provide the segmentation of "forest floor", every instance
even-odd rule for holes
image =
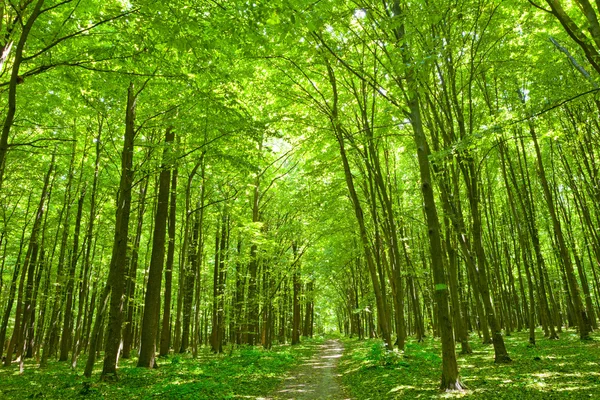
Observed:
[[[300,365],[292,370],[285,379],[283,385],[273,394],[267,398],[268,400],[283,399],[308,400],[338,400],[349,399],[344,394],[339,382],[338,361],[342,357],[344,348],[343,343],[339,340],[330,339],[319,345],[313,355],[309,357]]]
[[[420,343],[411,339],[407,342],[404,353],[385,351],[380,340],[330,339],[305,340],[298,346],[280,345],[267,352],[259,347],[228,348],[225,354],[215,356],[205,348],[196,360],[187,354],[178,354],[159,359],[159,369],[149,370],[135,367],[136,360],[120,360],[119,381],[112,383],[99,382],[102,363],[98,361],[92,379],[82,377],[85,358],[80,358],[78,369],[72,370],[67,363],[52,362],[41,370],[33,360],[27,360],[23,374],[19,374],[18,367],[0,368],[0,399],[128,399],[256,399],[339,400],[351,398],[358,400],[466,398],[473,399],[600,399],[600,333],[593,334],[594,340],[581,342],[573,329],[562,333],[559,341],[545,339],[538,333],[536,347],[528,347],[527,332],[514,333],[504,339],[513,363],[497,365],[493,361],[493,346],[481,344],[480,339],[473,335],[470,342],[474,352],[469,355],[457,355],[463,383],[470,389],[462,393],[438,391],[441,369],[440,340],[429,337]]]
[[[18,365],[8,368],[0,368],[0,400],[43,399],[108,399],[113,400],[124,399],[128,400],[139,399],[216,400],[221,399],[252,399],[263,398],[281,386],[284,377],[311,357],[323,340],[304,340],[299,346],[280,345],[267,352],[260,347],[227,348],[223,355],[213,355],[208,348],[203,348],[196,360],[189,354],[175,354],[165,358],[158,358],[159,368],[152,370],[136,367],[136,359],[120,359],[117,382],[107,383],[99,381],[102,365],[100,356],[91,379],[82,377],[86,359],[81,357],[75,370],[69,368],[69,363],[52,361],[46,368],[40,369],[34,360],[27,360],[23,374],[19,374]]]
[[[506,347],[513,361],[508,364],[494,365],[494,353],[492,345],[484,345],[474,334],[470,338],[473,354],[459,355],[460,346],[457,346],[457,356],[462,382],[470,389],[462,393],[452,392],[445,393],[438,390],[441,374],[441,345],[439,339],[427,338],[421,344],[411,339],[407,342],[404,353],[384,351],[380,340],[344,340],[346,349],[339,365],[343,385],[348,388],[350,394],[353,398],[363,400],[404,399],[431,399],[464,397],[470,399],[537,399],[541,400],[556,399],[600,399],[600,334],[594,334],[592,341],[580,341],[575,331],[567,330],[560,335],[560,340],[548,340],[538,331],[536,337],[537,343],[535,347],[528,346],[528,332],[517,332],[505,338]]]

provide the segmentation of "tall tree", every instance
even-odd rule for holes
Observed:
[[[144,305],[144,312],[142,322],[141,347],[137,367],[155,368],[156,339],[159,323],[160,301],[160,295],[165,252],[165,239],[169,209],[169,191],[171,171],[169,166],[171,149],[170,148],[174,138],[173,128],[167,128],[165,138],[165,146],[159,179],[158,198],[153,235],[152,252],[149,269]]]
[[[135,123],[137,95],[134,90],[133,82],[131,82],[127,92],[127,99],[124,142],[121,158],[121,175],[117,200],[116,224],[108,280],[104,293],[110,291],[109,315],[105,346],[105,351],[102,375],[102,380],[113,380],[118,378],[116,370],[121,340],[123,313],[122,307],[124,294],[125,272],[131,203],[131,194],[134,174],[133,167],[133,150],[135,134]],[[96,351],[96,347],[90,347],[90,357]],[[102,304],[106,303],[106,296],[99,302]],[[101,311],[97,318],[101,318]],[[97,320],[96,324],[100,325]]]

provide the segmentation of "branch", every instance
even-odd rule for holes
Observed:
[[[48,51],[62,42],[71,38],[78,36],[106,23],[110,22],[128,15],[135,12],[140,9],[134,9],[126,12],[101,21],[94,24],[86,28],[80,30],[73,33],[60,38],[56,40],[52,43],[31,56],[23,57],[23,61],[25,62],[33,59]]]
[[[223,5],[218,2],[214,0],[210,0],[214,5],[220,8],[225,11],[227,11],[227,9]]]
[[[299,163],[299,161],[298,161],[287,170],[287,171],[272,179],[270,183],[263,191],[259,198],[259,203],[263,197],[270,189],[275,183],[277,180],[281,179],[289,174]]]
[[[149,82],[153,75],[155,75],[158,70],[158,66],[157,66],[154,71],[144,82],[138,91],[136,92],[134,97],[137,98],[143,91]]]
[[[581,97],[598,92],[600,91],[600,88],[596,88],[591,90],[578,94],[570,98],[564,100],[548,108],[532,114],[524,118],[516,120],[510,121],[506,124],[500,127],[505,127],[529,120],[544,114],[557,108],[559,108],[564,105]]]
[[[266,172],[269,168],[276,164],[279,161],[285,158],[288,158],[292,153],[296,149],[292,148],[269,164],[258,174],[257,178],[261,178]],[[282,167],[280,166],[276,171],[280,169]]]
[[[236,198],[238,191],[238,190],[234,188],[235,191],[233,195],[226,198],[223,198],[209,203],[196,208],[187,212],[188,217],[192,214],[196,212],[206,208],[212,205],[228,201],[229,200]]]
[[[63,1],[58,3],[54,5],[44,9],[40,11],[40,15],[44,13],[52,10],[61,6],[69,3],[73,1],[74,0],[65,0]]]
[[[149,117],[142,122],[135,131],[136,134],[143,128],[145,124],[151,120],[160,116],[166,114],[175,109],[180,105],[175,105],[165,110],[160,112],[156,114]],[[140,92],[144,87],[143,87],[137,92],[136,97],[138,96]]]
[[[231,132],[226,132],[216,137],[212,139],[211,139],[196,147],[191,150],[188,151],[177,157],[176,156],[176,160],[180,160],[199,150],[200,150],[212,143],[217,141],[218,140],[231,134],[233,133]]]
[[[37,145],[35,144],[41,141],[53,141],[68,142],[72,142],[76,141],[74,139],[54,138],[38,138],[40,139],[36,139],[29,142],[21,143],[12,143],[7,145],[9,148],[14,147],[25,146],[29,146],[37,148],[43,148],[47,146],[44,146]]]
[[[379,93],[378,94],[400,109],[403,110],[402,106],[393,98],[388,96],[381,91],[381,87],[374,82],[368,79],[363,75],[359,73],[350,65],[335,53],[333,50],[324,40],[318,33],[312,32],[313,36],[319,40],[322,45],[326,48],[328,52],[350,72],[357,77],[362,81],[366,83]]]
[[[160,74],[156,74],[146,73],[131,71],[120,71],[107,69],[95,68],[86,66],[82,64],[76,64],[72,66],[80,67],[87,70],[98,72],[109,73],[113,73],[120,74],[128,76],[151,77],[172,78],[183,78],[186,76],[184,75]],[[64,64],[67,65],[69,64]]]
[[[558,50],[565,54],[573,66],[591,83],[594,88],[598,88],[597,83],[593,81],[589,73],[585,69],[584,67],[579,64],[566,48],[561,45],[557,40],[550,36],[549,39],[554,45]]]
[[[121,60],[131,58],[137,55],[141,54],[141,52],[131,54],[122,56],[110,57],[99,59],[72,61],[61,61],[50,64],[41,65],[26,72],[21,75],[22,79],[40,74],[52,69],[63,66],[70,67],[80,67],[87,70],[99,72],[104,72],[119,73],[125,75],[140,76],[163,77],[182,77],[175,75],[170,75],[150,74],[131,72],[124,72],[95,68],[84,65],[113,60]],[[11,83],[8,81],[6,82],[1,82],[0,87],[7,86]]]

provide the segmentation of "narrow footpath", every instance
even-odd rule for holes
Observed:
[[[338,362],[342,355],[343,351],[343,344],[338,340],[328,340],[317,348],[315,354],[304,362],[286,378],[282,386],[266,400],[281,400],[285,399],[304,400],[350,400],[350,397],[345,394],[339,383],[340,377],[337,370]]]

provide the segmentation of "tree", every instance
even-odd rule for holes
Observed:
[[[127,243],[131,202],[131,195],[134,172],[132,168],[133,162],[133,149],[135,134],[136,103],[137,95],[134,91],[134,84],[130,83],[127,94],[127,101],[124,143],[121,158],[121,176],[117,201],[116,223],[108,281],[100,303],[105,305],[109,290],[110,294],[108,325],[103,368],[101,377],[106,380],[117,379],[116,369],[121,339],[123,293],[124,295],[125,269],[127,254]],[[95,347],[91,347],[90,354],[95,352]],[[102,312],[98,312],[98,318],[101,318]],[[98,320],[96,325],[100,325]]]

